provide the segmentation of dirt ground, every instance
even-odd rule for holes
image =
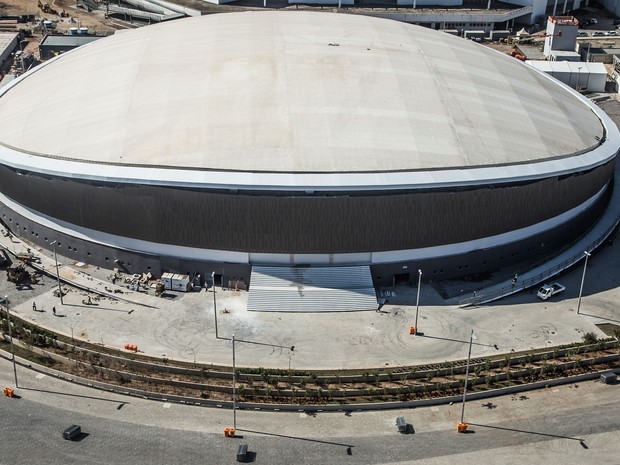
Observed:
[[[99,33],[112,32],[119,29],[132,27],[130,24],[112,19],[106,19],[103,11],[88,12],[82,8],[78,8],[76,0],[58,0],[48,1],[50,7],[61,13],[63,10],[70,15],[68,18],[62,18],[61,16],[43,12],[38,6],[38,0],[0,0],[0,7],[5,14],[34,14],[39,18],[55,21],[58,21],[57,31],[62,32],[66,31],[71,27],[76,27],[79,20],[81,27],[88,27],[92,33]]]
[[[111,34],[120,29],[132,28],[136,26],[118,20],[106,18],[103,11],[88,12],[82,8],[78,8],[75,0],[47,0],[51,8],[57,11],[58,15],[43,12],[38,5],[38,0],[0,0],[0,11],[2,15],[34,14],[38,21],[24,25],[20,25],[20,29],[29,29],[33,34],[22,41],[22,48],[25,53],[31,52],[35,57],[39,58],[39,51],[38,47],[43,37],[43,33],[38,26],[40,20],[50,20],[57,23],[55,31],[66,35],[71,27],[88,27],[90,33],[102,35]],[[60,15],[64,11],[70,16],[62,18]]]

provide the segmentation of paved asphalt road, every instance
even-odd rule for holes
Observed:
[[[223,438],[222,429],[232,424],[230,411],[168,404],[127,397],[72,385],[18,367],[20,399],[0,398],[0,465],[64,464],[218,464],[235,463],[236,446],[248,442],[255,463],[271,464],[377,464],[418,463],[431,465],[475,460],[477,464],[520,464],[534,459],[538,462],[554,464],[617,463],[620,453],[620,385],[607,386],[591,382],[495,399],[489,409],[481,402],[467,402],[466,419],[472,424],[473,434],[456,434],[455,426],[460,415],[460,405],[431,407],[388,412],[321,413],[311,417],[301,413],[237,412],[238,423],[243,439]],[[77,442],[66,441],[60,436],[63,429],[74,423],[79,424],[87,435]],[[394,418],[403,414],[415,429],[415,434],[403,435],[396,432]],[[0,358],[0,384],[12,385],[13,373],[9,362]]]
[[[236,445],[246,441],[256,453],[255,463],[272,464],[315,464],[338,463],[375,464],[405,462],[416,459],[435,458],[449,459],[450,455],[526,445],[547,441],[562,441],[566,455],[584,453],[579,441],[559,437],[581,438],[587,435],[618,431],[620,427],[620,404],[616,404],[615,412],[605,407],[593,412],[588,408],[581,408],[553,417],[539,419],[536,423],[536,430],[555,433],[533,434],[530,420],[494,423],[486,427],[474,427],[475,434],[457,434],[453,430],[418,433],[406,436],[395,433],[388,436],[368,437],[330,437],[305,440],[287,437],[284,430],[281,437],[242,432],[244,439],[229,440],[218,434],[136,425],[86,414],[68,415],[66,411],[22,399],[18,401],[2,402],[2,456],[0,460],[2,464],[131,464],[212,463],[217,464],[233,463]],[[71,423],[81,424],[88,435],[78,442],[64,441],[59,433]],[[351,445],[351,455],[348,454],[346,445]]]

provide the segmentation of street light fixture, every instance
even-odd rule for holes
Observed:
[[[59,276],[59,267],[57,257],[56,248],[57,240],[54,240],[50,245],[54,246],[53,247],[55,263],[59,294],[60,298],[60,301],[61,305],[64,305],[63,300],[63,294],[61,286],[61,284]]]
[[[215,273],[213,270],[212,274],[213,292],[214,317],[215,323],[215,331],[216,339],[219,338],[218,333],[217,311],[216,302],[216,296],[215,277]]]
[[[418,321],[419,303],[420,291],[421,283],[422,271],[418,270],[419,275],[418,284],[417,294],[416,305],[416,312],[414,330],[414,335],[418,335]]]
[[[18,383],[16,369],[16,363],[15,359],[13,342],[11,325],[10,318],[9,306],[8,295],[4,295],[4,300],[6,307],[8,329],[9,333],[10,343],[10,348],[12,360],[14,375],[15,383],[15,387],[18,388]]]
[[[582,68],[583,67],[578,67],[578,78],[576,88],[577,91],[579,91],[580,79],[580,72]]]
[[[466,398],[469,371],[471,355],[473,340],[478,338],[474,334],[473,328],[471,331],[470,338],[468,355],[466,369],[466,373],[463,393],[462,408],[460,420],[457,431],[461,432],[466,430],[467,426],[464,422],[464,414]]]
[[[580,307],[585,277],[588,260],[591,254],[587,251],[584,251],[585,258],[583,271],[581,283],[579,293],[578,303],[577,310],[577,314],[581,313],[580,312]]]

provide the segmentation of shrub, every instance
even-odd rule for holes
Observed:
[[[595,344],[598,340],[597,336],[592,332],[586,332],[582,337],[583,342],[586,344]]]

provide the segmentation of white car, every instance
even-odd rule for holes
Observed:
[[[619,36],[618,31],[614,30],[610,31],[608,31],[604,34],[607,36]]]
[[[600,31],[597,31],[592,34],[594,37],[598,37],[605,36],[605,33]]]

